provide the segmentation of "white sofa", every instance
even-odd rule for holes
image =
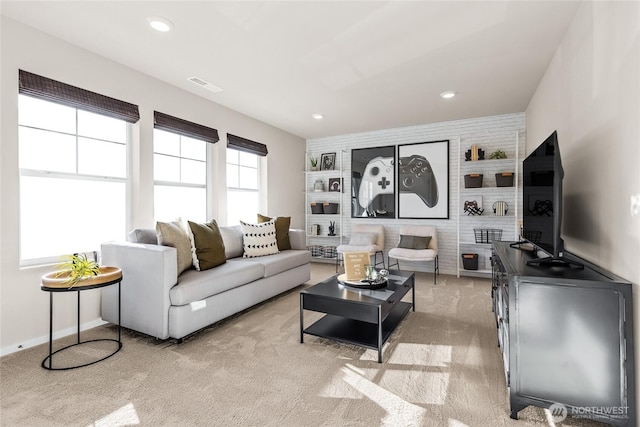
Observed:
[[[177,255],[176,248],[158,245],[154,229],[137,229],[130,233],[128,242],[110,242],[102,244],[102,264],[120,267],[123,273],[121,288],[121,326],[161,339],[174,338],[178,340],[211,324],[302,284],[310,280],[310,269],[311,253],[305,249],[306,236],[303,230],[289,230],[289,236],[292,249],[282,251],[277,254],[254,258],[242,258],[243,236],[240,226],[220,227],[228,262],[208,270],[198,271],[193,268],[177,275]],[[112,323],[118,323],[118,287],[112,287],[102,289],[102,318]]]

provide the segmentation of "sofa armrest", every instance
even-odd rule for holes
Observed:
[[[177,284],[177,253],[175,248],[166,246],[125,242],[108,242],[101,245],[102,255],[102,264],[119,267],[122,271],[123,277],[121,284],[121,326],[162,339],[169,338],[168,319],[170,303],[169,292],[172,287]],[[114,324],[118,324],[118,288],[114,286],[102,288],[102,318]]]
[[[289,229],[289,236],[291,248],[295,250],[306,250],[306,234],[305,230],[299,229]]]

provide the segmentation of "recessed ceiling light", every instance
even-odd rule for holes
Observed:
[[[313,114],[312,113],[312,117],[317,120],[320,120],[324,118],[325,117],[321,114],[317,113]]]
[[[166,19],[161,17],[154,16],[149,18],[148,16],[147,21],[151,27],[157,31],[162,32],[168,32],[173,29],[173,25],[170,21]]]
[[[439,95],[444,99],[448,99],[452,98],[456,96],[456,92],[452,91],[446,91],[444,92],[443,92]]]

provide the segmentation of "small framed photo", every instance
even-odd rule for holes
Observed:
[[[329,178],[329,186],[328,191],[333,192],[340,192],[342,191],[342,187],[340,178]]]
[[[333,153],[323,153],[321,156],[321,160],[320,169],[321,171],[328,170],[335,170],[335,166],[336,154],[335,152]]]

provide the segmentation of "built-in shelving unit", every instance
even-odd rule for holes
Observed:
[[[487,277],[491,277],[491,239],[485,243],[479,243],[474,230],[478,229],[501,230],[501,240],[517,240],[520,202],[519,190],[521,179],[519,140],[519,133],[516,131],[511,142],[498,148],[506,153],[507,159],[487,159],[493,150],[478,143],[479,148],[485,149],[485,160],[465,161],[465,152],[475,144],[472,139],[466,140],[458,139],[458,209],[454,211],[459,213],[457,236],[457,266],[458,277],[461,275]],[[475,188],[465,188],[465,175],[483,174],[482,186]],[[513,186],[498,186],[495,174],[505,172],[513,172]],[[462,254],[477,254],[477,269],[465,269]],[[478,208],[484,211],[479,215],[473,215],[464,211],[465,202],[474,202],[478,202]],[[507,210],[503,216],[495,213],[493,209],[500,202],[505,202]]]
[[[312,261],[335,263],[335,256],[330,250],[342,244],[343,232],[343,219],[344,179],[342,167],[343,163],[342,158],[344,152],[337,152],[333,170],[321,170],[321,153],[306,153],[305,158],[306,169],[305,174],[305,223],[307,235],[307,245],[312,251],[313,256]],[[313,156],[318,162],[318,170],[312,170],[310,160]],[[335,223],[334,235],[329,235],[329,228],[331,223]],[[334,209],[337,204],[337,213],[325,213],[329,208]],[[312,211],[312,204],[316,204],[316,209],[321,210],[322,214]],[[317,252],[319,248],[329,248],[327,251]],[[331,207],[324,207],[324,203],[331,203]],[[316,225],[319,229],[316,235]]]

